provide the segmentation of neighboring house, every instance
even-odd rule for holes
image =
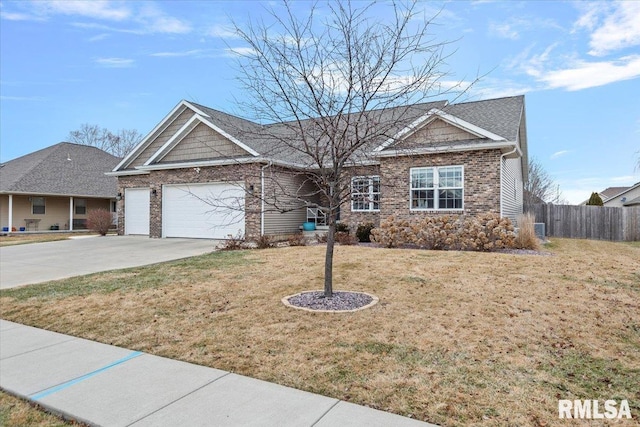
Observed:
[[[640,204],[640,182],[639,182],[629,187],[610,187],[600,193],[599,193],[605,206],[612,207],[624,207],[638,205]]]
[[[0,165],[0,223],[3,231],[22,231],[67,230],[86,228],[87,213],[92,209],[103,208],[115,213],[115,205],[117,190],[117,179],[104,174],[113,168],[121,159],[94,147],[62,142],[7,162]]]
[[[240,233],[248,237],[294,234],[305,221],[312,220],[322,226],[324,218],[313,206],[319,202],[317,193],[305,177],[304,172],[316,167],[291,149],[274,151],[265,135],[275,135],[298,143],[293,123],[258,124],[187,101],[181,101],[109,174],[118,178],[118,224],[120,234],[140,234],[155,237],[193,237],[222,238]],[[341,207],[340,220],[354,229],[359,223],[370,222],[376,224],[388,217],[413,218],[427,214],[476,214],[491,212],[515,219],[523,210],[523,183],[527,178],[527,145],[524,96],[454,104],[443,101],[369,112],[364,116],[385,120],[402,110],[402,122],[372,145],[355,154],[359,160],[348,168],[352,177],[352,202]],[[313,118],[301,124],[312,129]],[[381,122],[368,120],[366,125],[376,125]],[[280,210],[269,209],[275,202]],[[303,207],[305,200],[310,208]]]

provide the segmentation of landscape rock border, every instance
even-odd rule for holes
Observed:
[[[376,296],[365,292],[357,291],[335,291],[334,294],[356,294],[360,296],[364,295],[370,297],[371,301],[362,306],[348,309],[327,309],[313,308],[292,304],[289,300],[295,297],[300,296],[305,294],[324,293],[324,290],[312,290],[310,291],[305,291],[283,297],[281,300],[284,305],[288,307],[309,312],[322,313],[351,313],[363,310],[371,307],[375,305],[379,302],[379,298]]]

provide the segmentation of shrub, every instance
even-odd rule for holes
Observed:
[[[371,232],[372,240],[389,248],[401,246],[417,247],[425,249],[444,250],[463,250],[490,251],[513,247],[515,242],[514,228],[509,218],[501,218],[496,214],[483,214],[474,217],[448,215],[426,216],[413,221],[397,220],[392,216]]]
[[[226,251],[239,250],[244,249],[245,243],[244,235],[239,231],[235,236],[231,234],[227,235],[227,239],[224,242],[218,249]]]
[[[347,224],[341,223],[337,223],[336,226],[336,232],[340,232],[349,233],[350,230]]]
[[[540,250],[540,242],[535,233],[535,228],[534,224],[535,220],[534,215],[529,213],[518,216],[518,223],[519,229],[515,241],[515,248],[525,249]]]
[[[87,214],[87,227],[92,230],[98,233],[102,236],[105,236],[111,227],[112,225],[112,214],[105,209],[92,209]]]
[[[256,246],[259,249],[265,249],[272,248],[276,247],[276,243],[272,237],[266,235],[262,235],[255,240]]]
[[[373,223],[367,223],[363,224],[359,224],[356,231],[356,236],[360,242],[371,242],[371,232],[374,228],[375,227]]]
[[[354,236],[350,234],[347,232],[340,231],[335,233],[335,241],[340,244],[343,245],[355,245],[358,243],[358,239]]]
[[[315,237],[318,243],[327,243],[328,233],[317,233],[316,232]]]
[[[305,246],[307,242],[303,234],[304,233],[297,233],[295,234],[290,236],[287,240],[289,246]]]
[[[597,192],[592,192],[592,193],[586,205],[597,206],[604,206],[603,202],[601,198]]]

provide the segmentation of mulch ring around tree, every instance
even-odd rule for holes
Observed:
[[[333,292],[333,296],[329,298],[324,297],[324,291],[320,290],[316,291],[307,291],[288,296],[282,298],[282,302],[287,306],[297,309],[314,312],[329,312],[334,313],[359,311],[373,306],[379,301],[378,297],[364,292],[346,291],[339,291]]]

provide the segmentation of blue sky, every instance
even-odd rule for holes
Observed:
[[[280,7],[276,2],[241,1],[0,1],[0,157],[3,162],[65,140],[69,132],[88,122],[113,130],[134,128],[146,135],[182,98],[225,111],[238,113],[233,101],[244,96],[235,77],[234,50],[246,48],[230,29],[231,19],[242,25],[250,19],[268,18],[265,7]],[[449,79],[468,82],[478,75],[488,74],[469,91],[468,101],[525,93],[530,156],[536,157],[559,186],[565,198],[573,204],[586,199],[590,193],[611,186],[625,186],[640,181],[640,170],[636,170],[640,147],[640,1],[606,2],[498,1],[455,1],[447,2],[422,2],[418,5],[430,17],[442,7],[431,32],[441,41],[456,40],[449,48],[456,51],[448,61]],[[303,14],[309,3],[298,1],[295,8]]]

